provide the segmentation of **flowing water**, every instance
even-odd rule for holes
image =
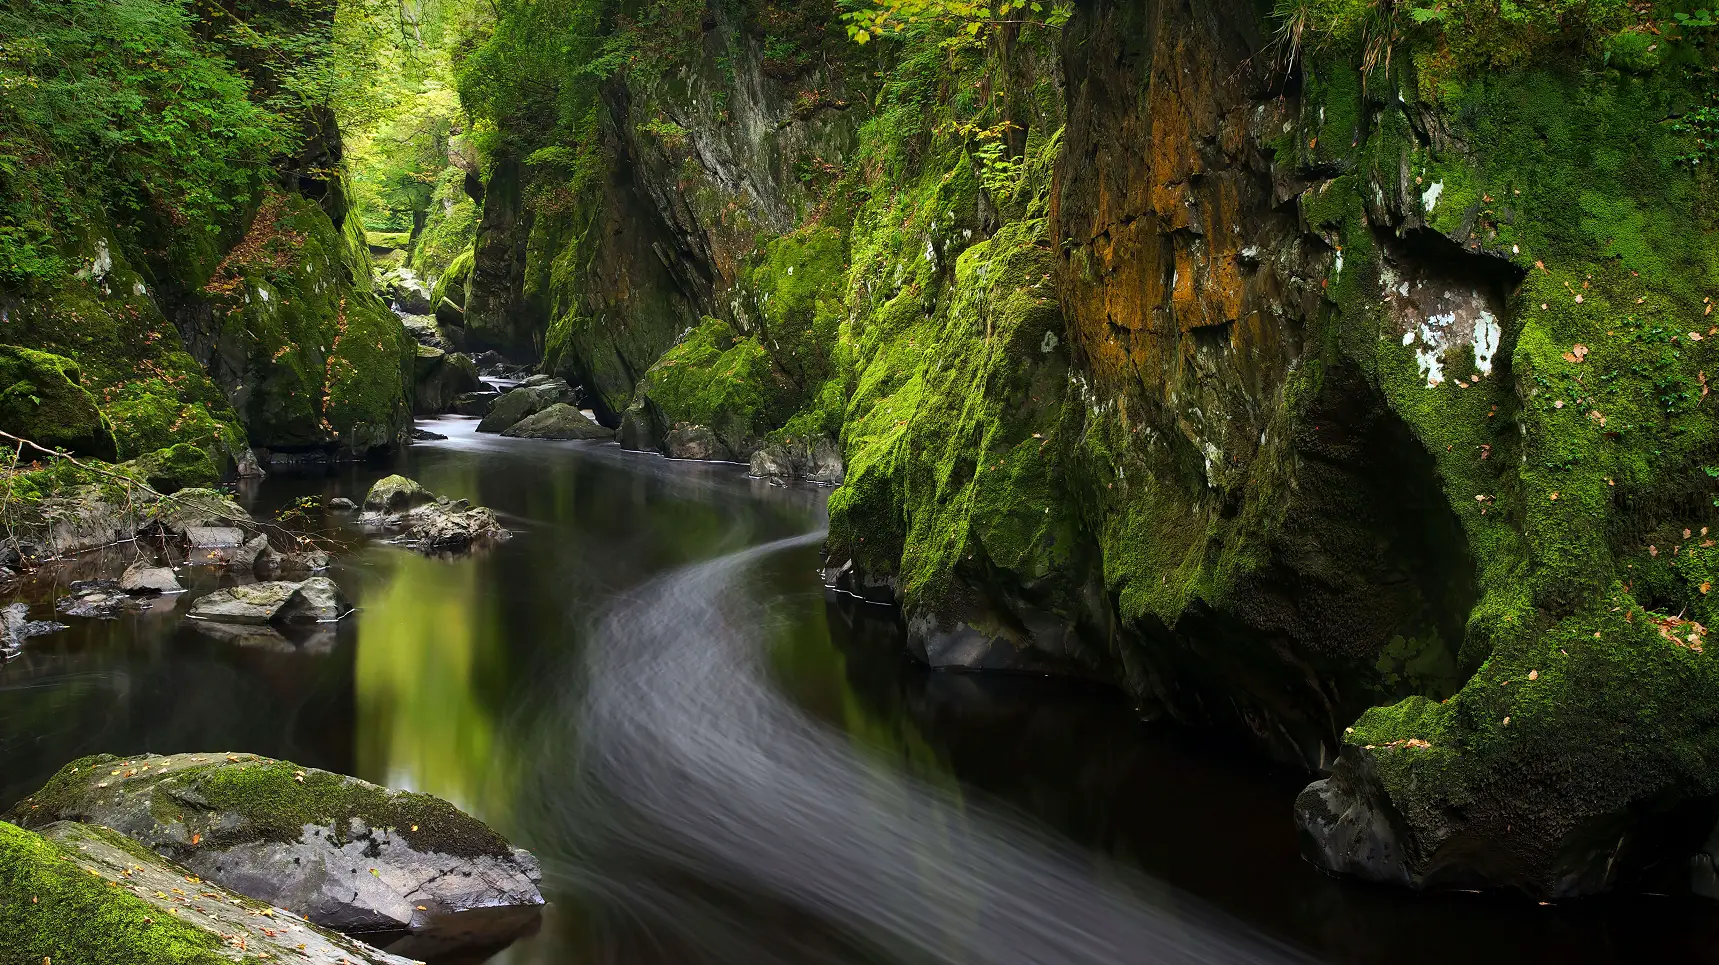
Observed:
[[[550,903],[538,932],[483,960],[499,965],[582,963],[1146,963],[1719,962],[1719,913],[1682,900],[1648,898],[1553,905],[1470,895],[1412,896],[1324,878],[1297,857],[1289,807],[1303,777],[1275,772],[1223,743],[1140,719],[1115,694],[1047,679],[926,673],[901,656],[901,631],[891,610],[825,594],[817,576],[824,493],[748,480],[738,467],[667,462],[604,445],[530,442],[475,435],[468,419],[434,423],[450,440],[416,445],[395,464],[345,468],[327,476],[274,477],[244,495],[254,512],[271,512],[307,495],[359,497],[377,476],[403,470],[435,490],[496,508],[517,537],[482,554],[442,561],[360,541],[331,572],[362,609],[333,635],[213,639],[180,622],[184,598],[118,621],[74,621],[71,630],[33,640],[0,674],[0,804],[24,796],[67,760],[88,753],[245,749],[440,795],[488,821],[542,858]]]

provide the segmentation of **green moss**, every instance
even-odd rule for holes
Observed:
[[[137,788],[146,778],[127,778],[129,792],[151,794],[156,819],[165,822],[184,821],[207,825],[197,829],[215,847],[257,839],[281,842],[299,842],[307,824],[330,827],[334,845],[346,843],[356,821],[369,828],[387,828],[418,850],[469,858],[511,855],[510,845],[492,830],[444,800],[425,794],[399,792],[291,763],[244,755],[236,761],[209,754],[210,762],[172,769],[153,783],[171,783],[175,791]],[[122,758],[97,754],[69,763],[39,791],[16,806],[12,816],[36,822],[77,818],[94,783]],[[218,821],[221,815],[235,815],[239,820]]]
[[[370,290],[344,237],[317,205],[296,196],[278,196],[265,206],[237,254],[226,262],[206,291],[216,299],[223,334],[244,349],[243,367],[250,392],[242,413],[254,443],[275,447],[335,446],[355,453],[394,443],[409,420],[408,390],[416,348],[398,320]]]
[[[221,473],[205,449],[189,443],[180,443],[140,457],[132,462],[129,468],[154,490],[166,494],[193,487],[205,488],[220,483]]]
[[[118,453],[112,426],[98,408],[94,398],[84,387],[78,365],[64,357],[11,345],[0,345],[0,426],[8,432],[52,448],[102,459],[114,459]]]
[[[459,252],[447,263],[446,267],[435,279],[431,295],[432,305],[438,305],[445,298],[462,307],[466,301],[467,286],[473,268],[474,258],[472,249],[468,248]],[[549,351],[546,347],[546,358]]]
[[[172,918],[141,899],[76,865],[69,854],[57,844],[12,824],[0,823],[0,948],[7,965],[52,961],[71,965],[207,965],[227,962],[217,937]]]

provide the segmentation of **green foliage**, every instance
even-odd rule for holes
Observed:
[[[1401,49],[1412,55],[1423,70],[1434,77],[1464,77],[1483,71],[1523,66],[1567,52],[1598,53],[1608,40],[1641,25],[1644,16],[1625,0],[1433,0],[1424,5],[1394,0],[1279,0],[1276,10],[1291,61],[1299,59],[1302,49],[1355,53],[1365,74],[1380,68],[1389,69]],[[1617,50],[1622,59],[1645,53],[1652,39],[1627,39]]]
[[[199,36],[189,0],[18,0],[0,7],[0,204],[0,286],[55,280],[69,269],[65,254],[83,231],[114,217],[143,226],[140,236],[124,240],[160,249],[166,237],[195,248],[232,219],[258,186],[270,159],[293,146],[294,121],[253,101],[251,86],[217,48]]]
[[[1024,25],[1057,30],[1073,15],[1073,4],[1069,2],[1034,0],[853,0],[846,4],[842,17],[850,37],[857,43],[864,44],[876,38],[912,33],[953,31],[955,37],[977,37],[981,32],[1005,26]]]

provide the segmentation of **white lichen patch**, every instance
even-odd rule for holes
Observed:
[[[1381,269],[1381,299],[1403,347],[1412,349],[1420,372],[1429,389],[1445,381],[1447,367],[1453,361],[1450,351],[1468,347],[1471,351],[1475,370],[1482,375],[1490,374],[1502,345],[1501,306],[1495,304],[1497,297],[1486,285],[1442,273],[1428,274],[1415,262],[1404,264],[1388,259]]]
[[[1443,188],[1442,182],[1435,182],[1429,185],[1423,195],[1422,199],[1425,212],[1429,214],[1433,211],[1436,204],[1442,194]]]
[[[98,239],[96,243],[96,252],[90,263],[75,274],[78,279],[89,281],[103,281],[113,268],[113,259],[107,243],[104,239]]]

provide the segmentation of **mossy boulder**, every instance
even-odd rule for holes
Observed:
[[[535,384],[517,386],[495,400],[477,426],[477,432],[502,432],[527,417],[559,403],[570,402],[573,398],[573,390],[564,380],[551,379]]]
[[[39,833],[0,821],[0,945],[7,963],[63,962],[108,965],[219,965],[268,957],[279,960],[347,961],[369,965],[405,965],[409,960],[387,954],[355,940],[297,921],[292,913],[196,878],[191,872],[107,828],[68,822],[47,823]],[[194,895],[187,888],[187,880],[196,883]]]
[[[326,927],[348,932],[412,929],[428,925],[435,917],[480,909],[535,909],[544,902],[536,886],[541,874],[535,860],[453,805],[429,795],[393,791],[352,778],[247,754],[213,753],[121,758],[102,754],[73,762],[9,813],[7,819],[25,828],[41,828],[61,820],[109,827],[195,874],[241,894],[288,909]]]
[[[436,495],[414,480],[399,474],[393,474],[379,480],[368,490],[362,505],[367,512],[397,513],[435,501]]]
[[[36,443],[77,455],[109,460],[117,459],[118,449],[113,428],[96,404],[96,400],[82,384],[79,365],[61,356],[12,345],[0,345],[0,428]],[[35,455],[25,452],[26,461]]]
[[[553,440],[584,440],[613,438],[614,431],[598,424],[586,416],[578,409],[566,403],[556,403],[519,421],[501,433],[508,437]]]
[[[129,468],[154,490],[164,494],[174,493],[187,488],[205,488],[218,484],[221,479],[220,471],[206,449],[189,443],[180,443],[137,458],[129,463]]]
[[[419,415],[437,414],[449,411],[456,396],[480,390],[482,385],[475,365],[468,355],[420,344],[417,348],[413,394],[413,412]]]
[[[209,345],[208,368],[214,380],[225,388],[244,421],[253,445],[284,451],[315,451],[348,457],[398,444],[409,428],[416,347],[400,320],[370,288],[368,260],[318,205],[298,195],[275,195],[266,200],[251,224],[246,237],[198,294],[206,301],[210,320],[194,334],[198,342]]]

